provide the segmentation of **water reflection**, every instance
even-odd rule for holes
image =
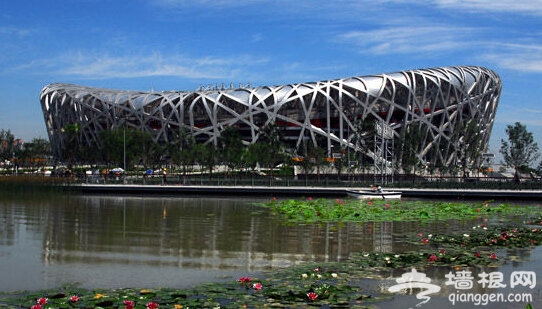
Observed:
[[[29,196],[14,198],[3,198],[0,202],[0,261],[3,266],[0,270],[0,278],[9,278],[0,282],[0,290],[49,288],[72,282],[79,282],[85,287],[185,287],[222,278],[228,279],[308,261],[339,261],[359,252],[398,252],[416,249],[404,242],[406,233],[446,233],[471,226],[480,222],[441,222],[425,225],[418,222],[351,224],[340,225],[332,224],[286,225],[272,217],[266,209],[254,205],[255,199],[186,197],[120,197],[91,195],[87,196]]]

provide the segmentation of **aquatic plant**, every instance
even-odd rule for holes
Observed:
[[[541,207],[513,206],[506,204],[495,204],[489,201],[479,202],[462,202],[387,200],[377,199],[373,200],[337,199],[328,199],[322,198],[314,199],[309,197],[305,199],[287,199],[281,200],[274,198],[270,201],[261,205],[271,208],[272,213],[289,222],[381,222],[404,221],[421,221],[459,219],[468,219],[499,216],[515,216],[529,214],[539,215],[542,211]]]

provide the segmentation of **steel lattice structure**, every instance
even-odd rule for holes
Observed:
[[[462,122],[473,120],[477,125],[483,147],[487,148],[502,87],[500,77],[490,69],[476,66],[455,66],[438,68],[411,70],[392,73],[277,86],[245,87],[231,88],[215,87],[193,91],[150,92],[128,91],[95,88],[69,84],[51,84],[42,89],[40,99],[47,130],[54,155],[61,158],[64,142],[63,128],[67,125],[76,124],[80,125],[79,142],[87,146],[98,141],[98,132],[125,126],[152,133],[156,143],[170,143],[180,130],[188,129],[197,141],[215,143],[225,127],[237,127],[242,134],[245,143],[254,143],[258,138],[259,128],[268,124],[274,124],[282,131],[284,139],[293,149],[297,149],[305,140],[325,149],[330,157],[334,149],[348,149],[360,152],[360,123],[376,122],[383,123],[391,128],[397,142],[407,132],[407,127],[414,125],[424,130],[417,156],[424,162],[437,160],[443,164],[450,164],[457,156],[457,140],[454,136]]]

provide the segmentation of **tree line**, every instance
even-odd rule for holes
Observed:
[[[281,163],[299,165],[305,174],[315,170],[319,173],[321,166],[332,165],[339,174],[345,169],[350,162],[356,162],[358,170],[363,164],[363,156],[343,149],[337,150],[344,155],[341,159],[329,158],[324,148],[310,143],[304,143],[293,153],[287,150],[282,141],[282,134],[274,124],[260,128],[258,140],[254,143],[245,143],[239,131],[232,127],[224,128],[216,144],[208,143],[198,143],[186,128],[177,133],[168,145],[161,145],[155,142],[151,133],[137,130],[128,127],[101,131],[95,143],[91,145],[83,145],[79,140],[79,125],[73,124],[63,127],[64,140],[61,158],[52,158],[50,143],[42,138],[35,138],[21,146],[9,130],[0,130],[0,154],[4,167],[9,164],[32,169],[37,169],[60,163],[70,166],[85,165],[113,167],[128,167],[129,171],[136,165],[143,169],[167,166],[175,166],[181,173],[188,173],[196,165],[211,175],[217,165],[227,166],[229,171],[245,170],[254,172],[258,169],[264,169],[272,173],[275,167]],[[419,140],[427,137],[428,131],[419,126],[410,126],[398,137],[395,164],[406,174],[415,175],[427,171],[432,175],[435,170],[452,175],[465,174],[469,171],[479,171],[483,164],[482,141],[478,138],[477,127],[473,122],[467,122],[459,127],[449,143],[456,147],[456,156],[454,164],[447,164],[436,157],[430,162],[423,162],[418,155],[425,150],[419,148]],[[515,174],[526,173],[542,174],[542,160],[537,167],[533,167],[540,156],[539,148],[532,133],[522,124],[517,122],[506,127],[507,139],[501,140],[500,152],[504,158],[502,164],[514,170]],[[359,129],[359,138],[351,140],[364,152],[373,148],[374,139],[371,135],[372,126],[366,124]],[[424,153],[431,158],[431,148]],[[366,163],[370,165],[369,159],[365,157]]]
[[[31,141],[23,143],[17,140],[10,130],[0,129],[0,166],[4,167],[9,166],[35,167],[36,168],[42,167],[46,164],[51,153],[51,148],[48,140],[41,138],[33,138]]]

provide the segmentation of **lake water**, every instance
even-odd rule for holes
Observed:
[[[285,225],[269,214],[267,210],[254,204],[268,199],[220,197],[149,197],[84,195],[52,196],[38,195],[3,196],[0,201],[0,291],[31,290],[56,287],[69,283],[77,283],[86,288],[115,288],[126,287],[149,288],[165,287],[182,288],[205,282],[235,279],[308,261],[339,261],[348,258],[350,254],[364,252],[401,252],[412,248],[402,242],[404,235],[412,233],[444,233],[466,229],[481,222],[475,220],[470,222],[457,221],[422,225],[416,222],[369,224],[350,223],[339,227],[334,224]],[[501,267],[503,272],[511,272],[513,267],[535,271],[538,275],[536,288],[537,306],[542,304],[540,276],[542,277],[541,250],[528,251],[530,262]],[[443,273],[427,273],[436,281],[446,280]],[[386,304],[385,308],[405,308],[398,301]],[[394,284],[389,279],[385,284]]]

